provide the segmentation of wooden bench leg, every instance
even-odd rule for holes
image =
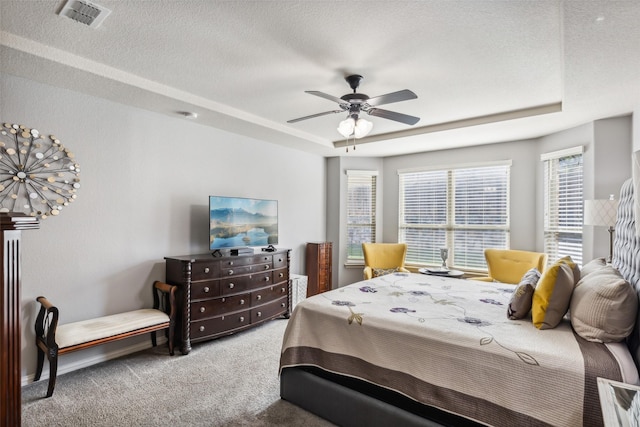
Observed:
[[[54,391],[55,385],[56,385],[57,367],[58,358],[57,351],[53,351],[48,355],[49,363],[49,371],[50,369],[49,378],[48,389],[46,397],[51,397]]]
[[[169,327],[168,334],[169,334],[168,339],[169,352],[172,357],[174,354],[174,335],[175,327],[173,319],[172,320]]]
[[[174,354],[174,344],[173,340],[174,332],[174,327],[175,326],[171,325],[168,330],[167,335],[168,333],[168,341],[169,353],[172,357]],[[157,337],[156,335],[157,331],[153,331],[152,333],[151,331],[151,336],[152,346],[155,347],[157,346]]]
[[[38,381],[40,378],[42,373],[44,362],[45,354],[43,350],[37,345],[36,344],[37,352],[37,367],[34,379],[34,381]]]
[[[156,347],[157,345],[156,331],[152,331],[154,332],[151,332],[151,337],[152,347]]]

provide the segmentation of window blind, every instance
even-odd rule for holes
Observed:
[[[583,163],[582,146],[560,152],[546,154],[540,157],[544,163],[544,249],[551,263],[564,256],[571,256],[572,260],[581,266],[582,262],[583,191]]]
[[[448,265],[459,268],[476,269],[485,270],[484,247],[509,248],[509,203],[510,161],[487,166],[457,167],[437,170],[399,171],[400,217],[398,241],[408,243],[407,263],[419,265],[439,265],[443,262],[440,257],[440,248],[449,248]]]
[[[360,262],[364,260],[361,243],[365,242],[375,242],[376,230],[376,195],[377,171],[347,171],[347,262]]]

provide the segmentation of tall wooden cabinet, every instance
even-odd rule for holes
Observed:
[[[36,218],[19,213],[0,213],[0,240],[2,244],[0,248],[0,308],[2,312],[0,319],[0,427],[19,427],[21,423],[21,328],[21,256],[21,231],[39,228],[39,223]]]
[[[306,244],[306,273],[308,277],[307,290],[307,297],[331,290],[332,288],[332,242],[311,242]]]

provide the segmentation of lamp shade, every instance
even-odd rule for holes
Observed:
[[[584,225],[613,227],[616,222],[618,201],[611,198],[610,199],[600,200],[585,200],[584,205]]]

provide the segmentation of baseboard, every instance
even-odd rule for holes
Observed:
[[[64,355],[59,356],[57,377],[58,376],[100,363],[151,348],[152,346],[150,341],[144,341],[114,350],[101,355],[83,359],[69,364],[61,364],[60,359],[64,360]],[[35,376],[35,372],[21,377],[21,386],[27,385],[33,382]],[[40,381],[48,380],[49,376],[49,371],[48,362],[45,358],[44,366]],[[159,336],[157,339],[157,345],[161,346],[167,343],[167,338]]]

